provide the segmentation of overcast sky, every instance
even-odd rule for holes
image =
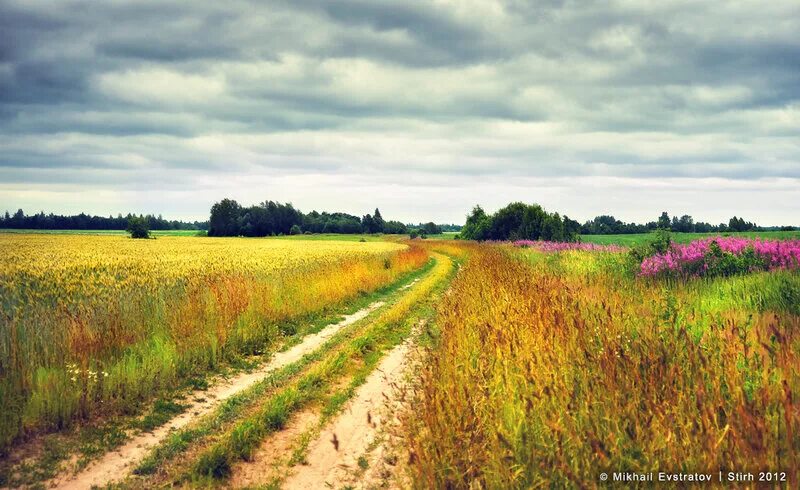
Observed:
[[[107,213],[150,212],[173,218],[206,219],[211,203],[229,196],[247,205],[265,200],[290,201],[302,210],[340,210],[362,215],[379,206],[385,219],[460,222],[475,203],[491,211],[513,200],[538,203],[582,221],[605,212],[627,221],[652,221],[663,210],[717,223],[736,213],[761,224],[800,224],[800,6],[798,0],[748,1],[536,1],[295,0],[264,2],[221,1],[160,2],[0,0],[0,210]]]

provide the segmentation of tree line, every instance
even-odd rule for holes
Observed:
[[[556,241],[578,241],[581,234],[624,234],[645,233],[657,230],[692,233],[758,231],[778,230],[791,231],[796,228],[792,226],[774,227],[761,227],[740,217],[734,216],[726,223],[714,225],[700,221],[696,222],[688,215],[670,217],[667,212],[662,212],[657,220],[643,224],[625,223],[609,215],[601,215],[582,224],[565,216],[547,212],[539,205],[514,202],[490,215],[485,212],[479,205],[474,207],[460,233],[459,238],[474,240],[533,240]]]
[[[625,223],[609,215],[602,215],[585,222],[580,229],[581,234],[603,235],[610,234],[626,234],[645,233],[661,229],[677,232],[694,233],[731,232],[752,231],[761,231],[776,230],[791,231],[796,228],[792,226],[770,227],[762,227],[741,217],[733,216],[728,222],[715,225],[701,221],[695,221],[693,217],[689,215],[675,216],[671,217],[665,210],[655,221],[651,221],[645,224]]]
[[[177,220],[166,220],[162,216],[144,215],[137,215],[130,213],[124,216],[120,214],[116,217],[95,216],[82,213],[70,216],[40,213],[27,216],[21,208],[12,215],[7,210],[0,219],[0,228],[15,229],[40,229],[63,230],[126,230],[132,218],[138,218],[145,220],[150,230],[203,230],[208,228],[208,222],[185,222]]]
[[[231,199],[224,199],[212,205],[209,223],[209,236],[243,236],[256,237],[313,233],[366,234],[384,233],[389,234],[408,234],[414,229],[401,222],[393,220],[385,220],[377,207],[373,214],[367,214],[361,217],[345,213],[337,212],[332,213],[313,211],[306,214],[297,209],[290,203],[282,203],[271,201],[265,201],[259,204],[246,207]]]

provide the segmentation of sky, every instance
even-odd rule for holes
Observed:
[[[532,202],[582,221],[603,213],[634,222],[654,221],[662,210],[718,224],[735,214],[764,225],[800,224],[800,8],[798,0],[682,1],[575,1],[411,0],[161,1],[157,2],[0,0],[0,211],[115,214],[131,212],[152,213],[175,219],[207,219],[211,204],[227,196],[247,205],[267,200],[290,202],[305,212],[312,209],[366,214],[378,206],[386,219],[461,223],[475,203],[491,212],[512,201]]]

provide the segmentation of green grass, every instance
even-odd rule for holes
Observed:
[[[671,233],[672,240],[677,243],[686,243],[702,238],[720,236],[733,236],[751,238],[763,238],[787,240],[788,239],[800,239],[800,231],[765,231],[761,232],[726,232],[704,233],[685,233],[675,232]],[[633,246],[648,241],[651,237],[653,233],[643,233],[639,234],[594,235],[581,235],[581,241],[589,243],[594,243],[604,245],[610,245]]]

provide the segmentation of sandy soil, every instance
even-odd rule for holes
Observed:
[[[285,480],[282,487],[289,489],[332,488],[336,489],[347,486],[355,488],[372,488],[393,486],[387,462],[391,463],[385,429],[394,419],[393,412],[397,409],[396,396],[402,388],[410,361],[414,343],[409,339],[386,355],[377,368],[367,379],[345,409],[334,421],[321,431],[318,437],[308,445],[307,464],[295,466],[295,472]],[[360,458],[369,465],[366,469],[359,466]]]
[[[329,325],[317,333],[308,335],[298,344],[285,351],[276,353],[269,362],[251,372],[241,374],[214,384],[209,389],[191,393],[187,399],[192,401],[187,409],[167,423],[151,432],[138,434],[131,438],[127,443],[90,464],[82,471],[74,475],[61,475],[45,485],[51,488],[76,489],[87,489],[93,486],[103,486],[126,477],[130,472],[148,453],[151,449],[163,441],[172,431],[181,429],[200,417],[210,413],[225,400],[260,381],[274,371],[301,359],[305,355],[316,350],[339,330],[364,318],[373,311],[382,306],[384,302],[376,302],[346,317],[338,323]]]
[[[319,423],[319,414],[317,410],[308,410],[292,416],[283,430],[277,432],[267,439],[255,453],[250,461],[239,462],[234,466],[233,475],[228,484],[232,488],[238,488],[254,486],[284,477],[286,469],[296,443],[305,432],[310,430]]]

